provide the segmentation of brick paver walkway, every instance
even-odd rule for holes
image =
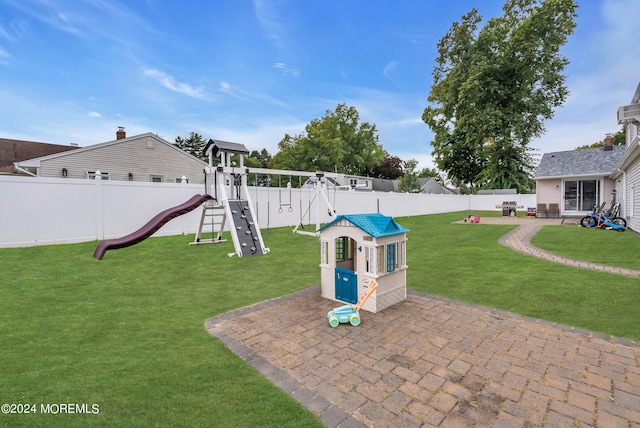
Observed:
[[[554,427],[611,427],[640,428],[640,348],[635,342],[491,309],[409,291],[407,300],[376,314],[364,312],[361,326],[342,325],[334,329],[328,325],[326,314],[336,303],[320,297],[319,287],[315,286],[295,294],[244,308],[207,320],[206,328],[234,352],[314,413],[329,427],[457,427],[480,426],[507,427],[539,426]],[[514,239],[517,231],[524,237],[526,230],[516,229],[507,239]]]
[[[520,226],[498,240],[501,244],[523,253],[550,261],[568,265],[579,268],[589,269],[607,272],[633,277],[640,278],[640,271],[636,270],[617,267],[567,258],[554,253],[543,250],[532,245],[530,241],[533,236],[539,231],[542,226],[549,225],[559,225],[562,220],[552,219],[515,219],[513,220],[497,218],[483,219],[491,224],[500,223],[506,223],[519,224]],[[609,233],[622,233],[620,232],[606,232]]]

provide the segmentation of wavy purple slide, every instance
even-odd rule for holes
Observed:
[[[101,260],[107,250],[123,248],[134,245],[149,237],[165,224],[174,218],[187,213],[193,210],[209,199],[215,199],[210,195],[205,194],[201,195],[195,195],[183,204],[165,210],[155,216],[141,228],[130,234],[120,238],[106,241],[99,243],[93,255],[94,258]]]

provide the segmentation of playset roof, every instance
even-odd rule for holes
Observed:
[[[400,225],[391,217],[378,213],[372,213],[370,214],[351,214],[339,215],[331,222],[320,228],[319,231],[327,228],[344,219],[345,219],[369,234],[374,237],[379,237],[388,236],[408,232],[410,230]]]
[[[249,151],[243,144],[219,140],[210,139],[206,145],[203,150],[203,155],[208,155],[209,150],[213,152],[213,156],[217,156],[220,151],[223,151],[227,153],[249,155]]]

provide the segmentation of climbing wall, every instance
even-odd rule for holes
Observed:
[[[237,242],[241,245],[242,256],[260,255],[264,253],[263,249],[261,246],[260,231],[256,226],[252,217],[251,210],[249,209],[248,202],[244,200],[229,200],[228,203],[231,213],[233,233],[236,235]]]

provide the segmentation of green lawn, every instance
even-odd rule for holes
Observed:
[[[292,234],[290,228],[272,229],[264,237],[272,252],[265,256],[241,258],[227,256],[233,249],[230,242],[213,246],[188,247],[191,236],[152,238],[130,248],[108,251],[102,261],[92,259],[95,243],[0,250],[2,281],[0,285],[0,403],[76,403],[99,404],[98,415],[0,415],[0,426],[219,426],[252,427],[321,426],[319,420],[225,348],[204,330],[205,319],[236,308],[297,291],[319,282],[317,238]],[[395,219],[410,229],[408,247],[408,284],[413,289],[630,338],[640,341],[640,280],[568,267],[528,257],[499,245],[496,240],[514,226],[451,224],[466,213],[447,214]],[[599,251],[628,254],[611,260],[631,263],[639,240],[632,232],[618,233],[567,227],[544,227],[536,244],[566,255],[582,247],[594,249],[584,253],[598,256]]]

